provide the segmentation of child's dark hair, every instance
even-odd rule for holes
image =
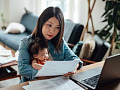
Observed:
[[[38,54],[39,50],[43,50],[44,48],[48,48],[48,46],[47,42],[46,42],[38,37],[34,38],[36,39],[33,39],[29,46],[29,50],[28,51],[29,53],[33,58],[33,54]]]

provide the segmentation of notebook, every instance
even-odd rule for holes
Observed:
[[[116,54],[116,55],[108,57],[105,61],[103,68],[99,67],[94,68],[90,70],[85,71],[78,74],[72,76],[71,79],[75,81],[79,84],[81,84],[85,86],[90,89],[98,89],[102,87],[104,87],[104,86],[116,81],[120,80],[120,54]]]

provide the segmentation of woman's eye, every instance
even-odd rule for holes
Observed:
[[[55,27],[58,29],[60,29],[60,27]]]
[[[50,27],[53,25],[49,24],[47,25]]]

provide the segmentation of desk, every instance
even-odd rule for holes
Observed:
[[[13,74],[12,72],[11,74],[10,72],[10,75],[5,75],[4,73],[5,76],[0,76],[0,81],[13,78],[18,77],[20,77],[20,75],[14,73],[17,73],[15,72],[18,71],[17,69],[16,71],[15,70],[11,67],[17,65],[17,61],[13,61],[8,63],[1,65],[0,66],[0,70],[2,71],[6,70],[4,69],[7,68],[8,68],[14,71],[15,71]],[[0,43],[0,50],[6,50],[6,49],[2,43]],[[1,73],[0,74],[4,74],[1,72]],[[14,56],[13,54],[12,56]],[[0,51],[0,53],[1,53],[1,52]],[[3,70],[1,70],[1,69],[2,69]]]
[[[84,66],[79,70],[76,72],[78,73],[91,69],[97,67],[102,67],[104,63],[104,61],[103,61],[101,62],[100,62],[93,64],[85,66]],[[27,83],[29,82],[26,82],[19,84],[8,87],[3,88],[0,90],[25,90],[21,87],[29,84]],[[117,88],[119,89],[112,89],[110,88],[111,89],[106,89],[106,86],[104,90],[120,90],[120,82],[118,86],[117,84]],[[52,77],[41,77],[43,78],[39,78],[39,80],[50,78],[54,78]],[[108,87],[109,87],[109,86],[108,85]]]
[[[7,63],[0,66],[0,68],[2,68],[12,66],[17,65],[17,61],[14,61]]]
[[[14,72],[8,75],[4,74],[6,76],[4,77],[3,75],[3,79],[1,76],[0,81],[13,78],[18,77],[20,77],[21,80],[20,74],[19,76],[14,69],[10,67],[16,65],[17,65],[17,61],[13,61],[8,63],[7,63],[0,66],[0,69],[7,68],[11,69],[13,72],[14,70]]]

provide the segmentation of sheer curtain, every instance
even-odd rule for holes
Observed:
[[[40,15],[41,13],[46,7],[53,6],[55,7],[56,6],[60,7],[63,12],[65,19],[69,19],[75,22],[80,22],[81,12],[81,2],[80,4],[81,0],[37,0],[36,5],[37,7],[36,11],[37,15]]]
[[[37,15],[40,15],[41,13],[46,7],[51,6],[56,6],[60,7],[63,12],[65,19],[69,19],[77,23],[80,23],[84,25],[85,26],[87,22],[88,14],[88,3],[87,1],[89,0],[37,0],[36,4],[37,8]],[[101,17],[104,12],[105,3],[101,0],[96,0],[96,1],[92,14],[94,26],[95,30],[101,29],[104,25],[104,23],[101,23],[102,19]],[[92,29],[91,22],[90,23],[88,28],[91,30]],[[91,2],[91,7],[92,5],[94,0],[90,0]]]

